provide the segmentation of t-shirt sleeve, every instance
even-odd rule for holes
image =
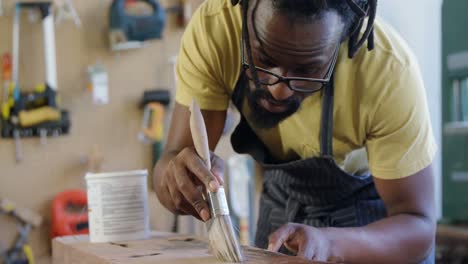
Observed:
[[[204,5],[201,5],[194,14],[185,31],[182,38],[180,51],[177,58],[176,69],[176,102],[186,106],[190,105],[192,98],[196,99],[202,109],[211,110],[226,110],[229,102],[229,97],[222,78],[219,65],[219,50],[213,39],[215,33],[210,30],[210,21],[205,20],[210,18],[205,17],[203,13]]]
[[[437,148],[433,135],[425,90],[419,69],[415,62],[410,62],[401,69],[400,74],[389,74],[384,78],[386,83],[382,88],[382,96],[375,106],[375,110],[371,114],[366,145],[371,173],[375,177],[385,179],[397,179],[409,176],[423,169],[431,164],[436,152]]]

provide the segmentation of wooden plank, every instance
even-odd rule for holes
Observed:
[[[441,242],[466,243],[468,242],[468,226],[453,226],[443,225],[439,224],[437,227],[437,233],[436,238],[437,242]]]
[[[73,236],[57,238],[53,240],[53,264],[118,264],[152,264],[156,263],[161,264],[165,263],[176,264],[193,264],[197,263],[218,264],[222,263],[209,253],[207,242],[195,237],[168,233],[154,232],[149,240],[113,243],[89,243],[89,236]],[[265,264],[269,263],[276,264],[290,263],[305,264],[317,264],[321,262],[308,261],[300,258],[288,256],[260,249],[249,247],[244,247],[247,259],[246,264]]]

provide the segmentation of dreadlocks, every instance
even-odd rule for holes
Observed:
[[[341,16],[345,25],[345,34],[342,39],[349,38],[348,54],[349,58],[353,58],[367,40],[367,48],[371,51],[374,47],[374,41],[373,28],[376,15],[377,4],[377,0],[293,0],[271,0],[274,8],[284,12],[292,19],[297,19],[301,18],[310,19],[317,18],[327,10],[336,10]],[[247,19],[248,0],[242,0],[243,12],[244,19]],[[361,38],[360,37],[361,30],[364,24],[364,19],[368,17],[367,26]],[[233,4],[237,4],[240,0],[231,0]]]

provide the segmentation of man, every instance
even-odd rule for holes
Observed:
[[[177,67],[178,80],[176,102],[165,152],[155,168],[154,179],[156,192],[162,204],[174,213],[194,215],[205,222],[209,217],[209,208],[197,186],[203,185],[215,192],[223,181],[223,162],[213,153],[213,168],[208,172],[194,150],[189,129],[189,104],[194,97],[203,110],[211,151],[215,148],[223,130],[229,98],[241,113],[243,118],[230,139],[236,152],[250,153],[264,167],[263,185],[256,239],[257,246],[316,260],[340,260],[349,263],[433,263],[433,245],[435,233],[434,198],[434,184],[431,166],[436,150],[430,123],[424,88],[415,59],[402,39],[387,25],[375,17],[377,0],[242,0],[240,6],[225,0],[207,0],[194,15],[183,37]],[[360,47],[367,42],[367,49]]]

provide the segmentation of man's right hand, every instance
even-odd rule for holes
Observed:
[[[211,152],[211,171],[208,169],[203,161],[198,155],[193,147],[187,147],[176,154],[166,154],[164,158],[168,162],[162,174],[155,177],[155,191],[161,203],[173,213],[186,215],[187,214],[192,215],[203,221],[209,220],[210,216],[209,204],[204,200],[203,192],[207,189],[213,192],[217,191],[219,186],[223,184],[224,164],[223,160]]]

